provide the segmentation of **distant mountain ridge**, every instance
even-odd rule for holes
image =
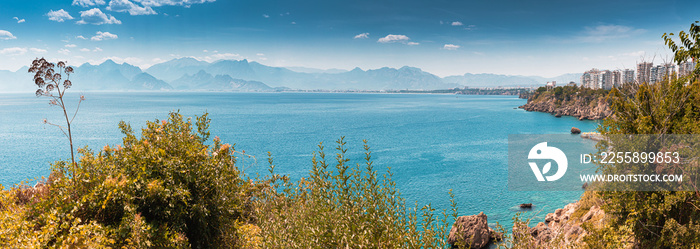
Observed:
[[[388,67],[366,70],[358,68],[349,71],[338,69],[325,70],[299,67],[284,68],[267,66],[254,61],[242,60],[222,60],[211,62],[202,61],[189,57],[184,57],[153,65],[145,70],[127,63],[118,64],[110,59],[96,66],[88,63],[75,67],[75,73],[70,76],[75,88],[80,90],[129,91],[193,90],[198,91],[273,91],[285,89],[312,90],[427,90],[446,89],[465,86],[472,87],[521,87],[540,86],[549,81],[555,80],[561,85],[580,78],[580,74],[567,74],[551,78],[535,76],[518,76],[491,74],[467,74],[442,78],[418,68],[406,66],[397,69]],[[35,88],[25,66],[16,72],[0,70],[0,91],[31,91]]]

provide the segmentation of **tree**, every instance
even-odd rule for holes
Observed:
[[[38,88],[36,92],[37,97],[45,96],[51,98],[50,105],[58,106],[62,109],[66,122],[65,131],[63,126],[49,122],[45,118],[44,123],[58,127],[69,140],[71,152],[71,172],[74,177],[76,164],[74,154],[71,125],[79,109],[81,102],[86,99],[81,95],[75,111],[70,119],[65,106],[64,98],[66,90],[73,85],[69,78],[75,70],[70,66],[66,66],[66,62],[60,61],[55,64],[49,62],[43,58],[33,60],[28,72],[35,73],[34,78],[34,82]]]
[[[662,36],[665,41],[665,43],[674,53],[674,61],[679,64],[685,62],[689,60],[696,61],[700,58],[700,21],[696,21],[692,23],[688,33],[681,31],[677,34],[680,41],[681,46],[677,45],[672,39],[673,33],[668,34],[664,33]],[[700,63],[696,65],[693,73],[696,77],[700,75]]]

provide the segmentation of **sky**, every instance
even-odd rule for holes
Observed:
[[[442,77],[470,73],[487,73],[551,77],[567,73],[581,73],[592,68],[607,69],[633,68],[641,60],[659,63],[672,60],[671,53],[664,45],[662,34],[687,30],[692,22],[700,19],[700,1],[658,1],[636,0],[630,1],[566,0],[546,1],[404,0],[400,1],[364,0],[300,0],[294,1],[240,0],[4,0],[0,2],[0,70],[17,70],[37,57],[68,61],[72,66],[87,63],[98,64],[108,59],[121,63],[125,62],[145,69],[154,64],[182,57],[192,57],[210,62],[225,59],[257,61],[268,66],[351,69],[358,67],[365,70],[386,67],[413,66]]]

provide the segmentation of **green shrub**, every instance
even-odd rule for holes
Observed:
[[[10,191],[3,191],[3,205],[12,194],[19,201],[2,206],[16,213],[5,218],[12,221],[21,220],[24,224],[19,229],[9,222],[2,224],[2,232],[18,231],[2,241],[2,247],[100,247],[104,246],[136,248],[153,247],[186,247],[203,248],[232,247],[235,242],[235,224],[241,217],[242,190],[245,186],[236,167],[232,147],[215,139],[212,146],[203,144],[209,136],[207,130],[209,121],[206,114],[197,118],[195,126],[189,119],[184,120],[179,113],[170,113],[168,120],[148,122],[138,139],[128,124],[121,122],[120,127],[125,136],[122,144],[113,148],[106,146],[97,154],[86,148],[78,150],[82,155],[77,166],[74,178],[70,179],[67,173],[72,171],[70,163],[61,161],[54,163],[50,177],[34,188],[18,187]],[[27,196],[31,192],[45,192],[49,194]]]
[[[448,228],[457,216],[457,209],[454,201],[451,215],[444,209],[438,216],[430,204],[421,207],[407,208],[405,201],[400,194],[389,170],[380,177],[372,164],[370,150],[365,140],[365,161],[361,164],[351,165],[346,155],[345,143],[342,137],[337,143],[334,165],[327,163],[323,143],[319,144],[319,151],[314,154],[311,170],[308,177],[292,183],[287,177],[274,174],[275,167],[270,157],[270,175],[262,181],[266,183],[254,197],[256,201],[253,208],[257,225],[261,228],[262,244],[266,248],[445,248]]]
[[[389,171],[380,177],[372,165],[370,147],[365,144],[365,163],[352,166],[345,155],[345,143],[342,138],[338,142],[335,167],[328,165],[322,144],[313,158],[309,176],[293,183],[288,177],[276,174],[270,157],[270,175],[253,179],[244,176],[237,168],[234,148],[215,137],[211,146],[205,144],[209,136],[207,114],[196,118],[195,124],[178,113],[170,113],[168,120],[148,122],[138,138],[129,124],[121,122],[119,126],[124,134],[122,145],[106,146],[98,152],[85,148],[79,149],[80,157],[76,167],[65,161],[58,161],[52,165],[50,176],[33,187],[22,184],[8,190],[0,190],[0,248],[68,247],[89,248],[115,247],[126,248],[303,248],[327,247],[416,248],[446,248],[447,230],[458,214],[454,199],[451,215],[445,209],[438,215],[431,206],[407,208]]]

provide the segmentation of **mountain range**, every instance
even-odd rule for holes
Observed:
[[[92,91],[96,90],[113,91],[172,90],[217,91],[276,91],[288,89],[309,90],[401,90],[405,89],[416,90],[425,90],[444,89],[466,86],[473,87],[522,87],[539,86],[548,81],[556,80],[560,84],[578,80],[581,74],[567,74],[552,78],[533,76],[516,76],[492,74],[467,74],[442,78],[414,67],[405,66],[397,69],[386,67],[369,70],[357,68],[351,70],[331,69],[327,70],[297,67],[290,68],[266,66],[257,62],[245,60],[222,60],[211,63],[188,57],[184,57],[153,65],[145,70],[127,63],[118,64],[111,60],[107,60],[99,65],[85,64],[75,67],[75,73],[70,76],[75,89]],[[31,79],[31,74],[27,73],[27,66],[15,71],[0,70],[0,91],[30,91],[35,89]]]

